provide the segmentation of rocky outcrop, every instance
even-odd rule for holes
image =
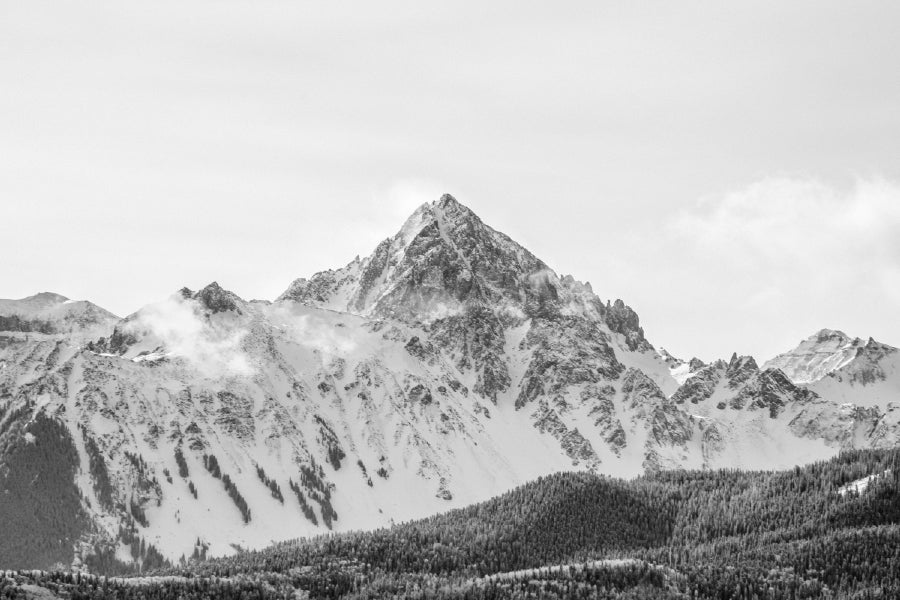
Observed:
[[[234,293],[224,289],[215,282],[213,282],[192,296],[203,306],[214,314],[220,312],[233,311],[240,314],[239,304],[244,302]]]
[[[720,361],[719,362],[699,369],[696,374],[679,387],[672,397],[673,402],[677,404],[682,404],[686,403],[697,404],[711,398],[721,380],[724,376],[724,363]]]
[[[625,304],[622,300],[616,299],[614,303],[607,302],[604,313],[604,320],[611,330],[624,336],[629,349],[633,351],[653,349],[644,337],[644,332],[640,325],[639,318],[636,312]]]
[[[559,440],[560,446],[571,459],[573,467],[583,465],[592,470],[597,469],[600,464],[600,460],[591,444],[576,428],[572,429],[566,426],[555,409],[551,408],[546,400],[542,400],[533,415],[534,421],[534,427],[542,433],[547,433]]]
[[[822,329],[805,340],[792,350],[777,356],[765,363],[765,368],[779,368],[796,384],[808,384],[819,380],[848,363],[856,356],[856,352],[864,343],[858,338],[851,338],[841,331],[828,329]]]
[[[804,404],[816,399],[816,395],[808,390],[795,386],[779,369],[767,369],[749,380],[745,380],[745,384],[730,402],[731,407],[739,409],[746,407],[750,410],[761,409],[767,410],[770,417],[775,419],[788,403]]]
[[[552,396],[564,392],[567,388],[581,384],[594,384],[617,379],[625,368],[617,360],[608,335],[586,318],[566,317],[551,321],[542,319],[533,321],[519,348],[531,353],[515,404],[518,410],[542,396]]]

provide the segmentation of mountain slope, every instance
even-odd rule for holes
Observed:
[[[765,368],[777,368],[783,371],[787,377],[797,384],[808,384],[819,380],[850,362],[856,357],[857,351],[864,343],[860,338],[853,339],[838,330],[823,329],[804,340],[793,350],[783,353],[766,362]]]
[[[823,329],[799,344],[795,349],[777,356],[766,363],[766,368],[779,368],[795,383],[809,386],[813,390],[825,396],[839,395],[854,403],[869,406],[882,406],[887,402],[900,401],[900,353],[897,348],[878,342],[871,338],[866,341],[859,338],[851,338],[840,331]]]

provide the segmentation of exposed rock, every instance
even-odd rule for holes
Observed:
[[[556,411],[549,407],[547,400],[542,400],[534,414],[534,427],[543,433],[548,433],[558,439],[562,448],[571,459],[574,467],[583,464],[588,468],[595,469],[600,464],[600,460],[592,446],[576,429],[569,429],[563,422]]]
[[[239,306],[243,301],[235,294],[220,287],[217,282],[213,282],[193,295],[194,299],[198,300],[201,304],[214,313],[230,311],[241,313]]]

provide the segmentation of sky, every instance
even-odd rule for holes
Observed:
[[[733,351],[765,360],[826,326],[900,346],[900,4],[893,2],[460,2],[321,3],[265,0],[0,1],[0,297],[14,298],[51,290],[126,315],[183,287],[199,288],[214,280],[245,298],[274,299],[297,277],[341,266],[396,232],[416,206],[448,192],[559,271],[589,282],[601,298],[621,298],[638,311],[650,342],[682,357],[727,358]]]

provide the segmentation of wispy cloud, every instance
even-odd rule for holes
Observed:
[[[210,377],[233,375],[249,377],[256,372],[241,344],[248,332],[245,327],[235,327],[233,323],[219,325],[205,318],[196,302],[174,296],[166,300],[146,306],[138,312],[128,325],[129,330],[142,335],[151,334],[166,352],[186,360],[204,375]]]
[[[718,198],[705,198],[693,209],[682,213],[672,226],[673,241],[689,244],[695,259],[742,277],[733,277],[731,282],[769,280],[775,287],[803,283],[823,293],[836,287],[875,290],[891,298],[900,299],[900,287],[897,278],[900,265],[900,185],[884,180],[858,180],[850,189],[840,189],[815,180],[778,178],[764,180]]]
[[[282,330],[288,339],[328,357],[336,356],[343,357],[355,351],[358,346],[358,341],[355,337],[359,332],[343,323],[342,319],[336,315],[334,320],[327,320],[318,314],[309,314],[305,312],[297,312],[298,308],[287,305],[274,305],[268,308],[271,323]],[[353,322],[352,318],[346,320]]]
[[[720,196],[704,198],[694,206],[681,212],[660,237],[656,252],[663,254],[678,267],[669,269],[667,290],[687,309],[703,310],[709,313],[711,331],[719,321],[731,326],[733,343],[744,343],[764,354],[786,349],[784,344],[819,327],[843,327],[858,335],[889,336],[885,341],[898,341],[891,323],[874,321],[884,303],[900,305],[900,185],[884,179],[860,179],[846,189],[810,179],[769,178]],[[700,331],[699,337],[713,334]]]

